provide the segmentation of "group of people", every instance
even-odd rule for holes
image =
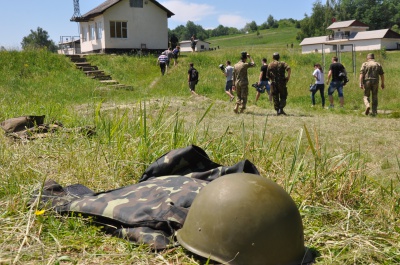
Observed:
[[[267,65],[267,59],[263,57],[258,82],[252,85],[257,90],[256,99],[256,103],[259,98],[261,93],[267,92],[269,96],[269,100],[273,102],[277,115],[286,115],[283,109],[285,108],[287,96],[287,87],[286,85],[290,78],[291,72],[291,68],[287,63],[279,61],[280,57],[279,53],[274,53],[272,62]],[[237,97],[234,109],[234,113],[243,113],[246,108],[248,97],[248,87],[249,83],[248,78],[248,69],[256,66],[256,65],[252,57],[246,52],[242,52],[241,55],[240,61],[232,67],[230,61],[226,61],[226,66],[224,69],[224,74],[226,77],[225,93],[229,96],[231,101],[235,98],[233,94],[235,91]]]
[[[157,65],[159,65],[161,72],[162,75],[166,75],[165,74],[170,66],[171,61],[174,60],[174,65],[177,65],[178,61],[178,57],[180,52],[180,46],[176,46],[173,50],[171,47],[166,50],[162,52],[160,56],[158,56],[157,61]]]
[[[252,85],[257,90],[255,103],[257,102],[261,93],[267,92],[269,96],[269,100],[273,102],[274,108],[278,115],[286,115],[284,110],[288,94],[287,85],[290,79],[291,73],[291,68],[286,62],[280,61],[280,57],[279,53],[274,53],[272,57],[273,61],[267,65],[267,59],[263,58],[258,82]],[[234,98],[233,92],[235,91],[237,96],[236,104],[234,110],[235,113],[242,113],[246,109],[248,93],[248,76],[247,69],[255,66],[254,59],[246,52],[242,52],[240,61],[232,67],[230,61],[226,61],[226,65],[224,72],[226,79],[225,91],[232,101]],[[374,54],[370,53],[367,56],[367,61],[362,64],[359,77],[360,87],[364,92],[363,100],[365,105],[365,115],[377,116],[378,97],[379,81],[381,81],[381,89],[385,88],[384,79],[384,73],[382,65],[375,61]],[[339,105],[343,108],[344,100],[343,87],[346,83],[347,76],[345,66],[339,62],[338,57],[334,56],[330,65],[326,83],[328,90],[329,108],[334,108],[334,99],[333,95],[336,90],[339,98]],[[322,107],[325,108],[325,97],[324,95],[325,83],[323,70],[320,64],[316,63],[312,74],[315,79],[316,88],[311,92],[312,106],[315,107],[315,95],[319,90],[321,97]]]
[[[280,60],[280,56],[277,52],[272,55],[273,60],[268,65],[266,57],[262,59],[258,82],[252,85],[257,90],[255,102],[257,102],[262,92],[267,92],[270,102],[272,102],[277,115],[286,115],[284,110],[288,94],[287,85],[290,79],[291,73],[291,67],[285,62]],[[234,93],[236,93],[236,100],[234,110],[235,113],[243,113],[246,108],[249,90],[248,69],[256,66],[254,60],[245,50],[241,55],[240,61],[233,66],[228,59],[225,63],[225,67],[221,68],[226,78],[225,91],[231,102],[235,99]],[[360,83],[360,88],[364,90],[365,115],[370,115],[375,116],[377,113],[378,99],[379,77],[381,81],[381,88],[384,89],[384,72],[382,66],[374,58],[374,54],[371,53],[367,55],[367,62],[363,63],[361,67],[359,79]],[[329,108],[334,108],[334,101],[333,94],[337,90],[340,106],[343,107],[344,101],[343,87],[345,84],[342,76],[346,76],[346,68],[339,62],[338,57],[334,56],[330,65],[326,83],[328,90]],[[315,107],[316,103],[315,94],[319,91],[321,98],[322,107],[325,108],[325,80],[323,70],[320,64],[316,63],[312,74],[315,81],[315,88],[311,92],[312,107]],[[172,51],[169,49],[161,54],[158,58],[158,63],[161,69],[161,73],[164,75],[171,59],[174,58],[174,65],[176,65],[179,51],[179,46]],[[199,80],[199,73],[191,61],[187,75],[187,79],[190,91],[193,95],[197,95],[195,88]],[[370,98],[372,94],[372,103]]]
[[[360,88],[364,90],[363,100],[365,105],[365,115],[369,115],[376,116],[377,114],[378,99],[379,77],[381,80],[381,89],[384,89],[384,73],[382,65],[375,61],[375,57],[373,53],[369,53],[367,56],[367,61],[363,63],[360,70],[359,81]],[[345,67],[339,62],[337,57],[333,56],[329,69],[326,85],[329,85],[328,90],[328,96],[330,104],[329,108],[334,108],[333,92],[337,91],[340,105],[342,108],[344,104],[344,99],[343,88],[345,84],[342,76],[346,75]],[[313,77],[315,80],[316,88],[311,92],[312,106],[313,108],[315,105],[315,94],[319,91],[321,97],[322,107],[323,109],[325,106],[325,102],[324,89],[325,87],[323,70],[320,64],[316,63],[314,66]],[[370,98],[372,94],[372,103]],[[370,114],[371,108],[372,106],[372,111]]]

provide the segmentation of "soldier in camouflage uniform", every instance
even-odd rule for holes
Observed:
[[[233,79],[233,85],[232,89],[236,91],[237,97],[236,104],[234,110],[235,113],[243,113],[246,108],[248,95],[248,76],[247,69],[255,66],[254,61],[248,53],[244,51],[241,54],[241,60],[235,64],[234,68]],[[247,59],[249,59],[252,61],[250,63],[246,63]]]
[[[360,72],[359,81],[360,79],[360,88],[364,90],[364,98],[363,96],[365,107],[366,105],[365,115],[368,115],[370,111],[370,95],[372,92],[372,116],[375,116],[377,113],[378,99],[379,79],[379,75],[381,79],[381,88],[383,91],[384,87],[384,72],[382,67],[380,63],[376,62],[374,59],[374,54],[371,53],[367,55],[367,62],[364,62],[361,67]]]
[[[287,63],[279,61],[280,57],[279,53],[273,53],[273,61],[268,65],[267,74],[268,77],[271,81],[271,89],[274,105],[275,110],[277,111],[277,115],[287,115],[283,110],[286,105],[286,100],[288,95],[287,88],[287,82],[289,81],[291,73],[291,68]],[[287,77],[285,73],[285,72],[287,72]]]

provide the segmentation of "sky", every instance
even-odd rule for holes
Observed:
[[[304,18],[305,14],[311,15],[312,7],[316,0],[232,0],[228,1],[220,0],[159,0],[158,2],[175,14],[175,15],[168,19],[168,28],[173,29],[180,25],[186,25],[187,21],[192,21],[195,25],[200,25],[205,29],[212,29],[222,25],[228,27],[242,28],[248,23],[254,21],[259,25],[267,21],[270,14],[276,20],[290,18],[300,20]],[[79,32],[78,23],[69,21],[74,13],[73,0],[1,0],[1,8],[2,10],[0,18],[0,45],[8,49],[20,49],[23,37],[27,36],[39,27],[48,32],[49,38],[57,44],[60,40],[60,36],[79,36]],[[106,0],[79,0],[81,16]]]

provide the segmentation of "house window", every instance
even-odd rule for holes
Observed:
[[[97,22],[96,25],[96,35],[97,39],[102,39],[102,33],[103,29],[102,26],[102,22]]]
[[[130,7],[143,8],[143,0],[131,0],[129,1],[130,3]]]
[[[127,38],[127,22],[114,21],[110,21],[110,37],[113,38]]]
[[[95,26],[94,24],[90,24],[89,27],[89,40],[95,40]]]
[[[86,42],[87,40],[87,27],[83,26],[82,26],[81,30],[82,34],[82,42]]]

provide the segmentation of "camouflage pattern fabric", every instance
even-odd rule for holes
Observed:
[[[374,80],[379,82],[379,76],[384,74],[383,68],[382,68],[381,64],[373,60],[369,60],[371,61],[364,62],[361,67],[360,71],[361,72],[359,73],[364,75],[364,80],[362,81]]]
[[[182,227],[192,202],[201,189],[211,181],[223,175],[242,172],[260,174],[251,161],[245,160],[229,167],[222,166],[210,160],[205,151],[198,147],[193,145],[185,148],[173,150],[162,156],[149,166],[141,178],[139,183],[106,192],[94,193],[89,189],[79,184],[62,188],[59,184],[52,180],[46,182],[41,192],[36,191],[29,205],[33,204],[40,200],[41,207],[50,207],[60,213],[80,213],[85,216],[93,216],[94,220],[102,225],[108,233],[138,243],[144,243],[155,249],[163,249],[174,242],[173,234]]]
[[[366,107],[370,107],[370,96],[372,93],[372,114],[375,115],[377,114],[378,101],[379,81],[379,77],[384,74],[383,68],[380,63],[379,63],[374,60],[370,60],[363,63],[360,69],[360,74],[362,74],[364,78],[363,77],[364,93],[363,100]]]
[[[254,65],[254,64],[241,61],[240,61],[234,65],[234,82],[235,86],[248,86],[249,83],[248,78],[248,68],[253,67]]]
[[[159,158],[148,167],[140,178],[139,182],[141,182],[152,178],[169,175],[184,175],[193,178],[211,181],[223,175],[241,172],[245,172],[259,174],[257,168],[249,160],[244,160],[232,166],[226,167],[227,166],[222,166],[210,160],[205,151],[199,147],[194,145],[191,145],[187,147],[173,150],[165,154]]]
[[[248,83],[249,85],[248,76],[248,68],[254,67],[256,65],[253,63],[249,63],[241,61],[240,61],[234,65],[233,80],[234,86],[235,84],[237,98],[236,100],[236,104],[234,110],[236,112],[242,112],[246,109],[248,98]]]
[[[286,87],[287,82],[285,74],[286,70],[291,68],[287,63],[274,60],[274,61],[269,64],[267,70],[267,76],[271,81],[272,85],[271,86],[271,94],[273,99],[274,105],[275,110],[283,109],[286,105],[286,101],[288,96],[287,85]]]

